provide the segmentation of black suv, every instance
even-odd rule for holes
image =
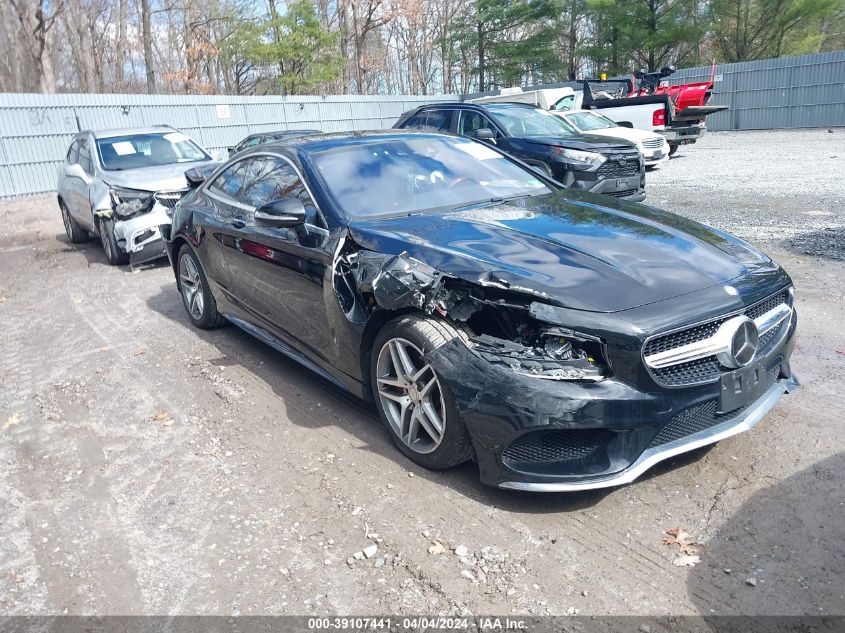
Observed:
[[[517,103],[494,103],[482,105],[466,103],[443,103],[425,105],[403,114],[393,128],[430,130],[456,134],[492,143],[526,163],[541,169],[566,186],[640,202],[645,198],[645,166],[641,155],[633,143],[620,139],[580,134],[557,116],[534,105]]]

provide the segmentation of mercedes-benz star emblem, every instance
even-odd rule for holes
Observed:
[[[758,331],[755,322],[746,316],[737,316],[727,321],[720,326],[719,331],[725,336],[726,347],[724,351],[719,354],[717,358],[722,365],[729,368],[738,368],[748,365],[755,357],[758,341]]]

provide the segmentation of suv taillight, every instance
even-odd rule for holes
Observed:
[[[653,120],[652,122],[653,126],[662,126],[666,124],[665,117],[665,109],[661,109],[653,111]]]

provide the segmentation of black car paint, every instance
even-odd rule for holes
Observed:
[[[496,113],[482,105],[466,103],[426,104],[403,114],[393,129],[404,129],[409,119],[424,111],[436,110],[477,112],[483,115],[493,123],[498,138],[496,146],[530,165],[547,168],[555,179],[568,187],[590,191],[598,187],[607,188],[607,192],[614,192],[618,190],[614,183],[618,178],[601,176],[596,170],[571,162],[556,152],[554,148],[561,148],[601,153],[607,155],[624,154],[627,160],[636,160],[638,164],[634,173],[622,177],[631,183],[625,187],[636,189],[635,193],[623,198],[632,201],[642,201],[645,197],[645,164],[634,144],[622,139],[609,139],[605,136],[584,134],[568,137],[543,137],[529,136],[523,137],[511,135],[497,120]],[[497,103],[497,107],[536,108],[530,104],[507,104]],[[457,133],[457,116],[452,116],[450,132]]]
[[[544,380],[515,373],[506,367],[485,362],[462,343],[454,341],[426,356],[451,388],[472,438],[483,482],[495,485],[507,481],[555,482],[607,475],[632,463],[661,426],[677,412],[718,395],[718,383],[671,389],[657,384],[642,362],[643,343],[651,336],[738,311],[792,285],[788,275],[772,261],[736,238],[664,211],[556,186],[556,193],[470,210],[355,221],[345,219],[309,163],[309,153],[344,143],[354,143],[361,134],[327,136],[261,146],[249,153],[271,152],[293,163],[309,184],[313,199],[325,217],[329,234],[310,241],[294,229],[257,229],[250,232],[215,213],[217,202],[200,187],[186,196],[178,207],[167,241],[168,255],[176,271],[176,251],[184,242],[197,252],[221,312],[228,319],[357,396],[370,399],[368,376],[370,346],[382,324],[401,313],[343,305],[335,285],[339,252],[350,247],[365,252],[409,256],[472,286],[500,288],[529,302],[533,317],[601,338],[612,376],[595,383]],[[545,428],[604,429],[614,434],[604,461],[578,473],[526,474],[509,468],[502,462],[502,451],[521,434]],[[787,335],[766,360],[772,369],[787,378],[796,324],[794,319]],[[652,254],[636,248],[638,240],[646,242]],[[736,294],[724,292],[728,282]]]

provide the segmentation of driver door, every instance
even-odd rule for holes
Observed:
[[[243,183],[235,195],[237,210],[232,221],[225,226],[223,243],[231,290],[258,320],[260,325],[304,352],[325,358],[330,351],[331,337],[327,316],[323,284],[333,255],[324,249],[328,235],[327,227],[299,174],[288,160],[272,155],[258,155],[242,160]],[[299,198],[307,212],[306,222],[298,227],[284,228],[263,225],[255,219],[255,210],[270,202],[286,198]]]

